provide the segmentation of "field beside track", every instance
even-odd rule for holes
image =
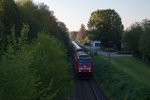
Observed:
[[[93,71],[94,75],[99,82],[102,86],[106,93],[111,99],[112,100],[149,100],[150,98],[150,76],[150,66],[144,63],[133,57],[121,57],[111,58],[111,78],[111,82],[108,81],[108,57],[107,57],[99,55],[94,57],[93,58]]]
[[[121,71],[132,77],[134,79],[150,87],[150,66],[149,66],[146,64],[145,64],[137,59],[132,57],[119,57],[117,58],[112,58],[111,61],[112,65],[117,68]]]

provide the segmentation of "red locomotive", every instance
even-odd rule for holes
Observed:
[[[80,77],[84,76],[83,77],[85,76],[86,77],[91,77],[92,75],[92,60],[90,56],[86,54],[83,50],[78,44],[73,41],[72,42],[72,43],[74,51],[74,56],[76,64],[76,71],[78,76]]]

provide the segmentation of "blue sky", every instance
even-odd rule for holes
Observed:
[[[54,15],[55,15],[57,19],[65,23],[69,31],[78,31],[80,28],[82,23],[83,24],[86,26],[90,17],[90,14],[94,11],[98,9],[109,9],[107,8],[113,9],[121,16],[122,22],[125,28],[129,27],[132,23],[142,21],[142,19],[149,18],[150,20],[150,0],[32,0],[36,3],[40,3],[42,2],[49,6],[49,9],[54,11]]]

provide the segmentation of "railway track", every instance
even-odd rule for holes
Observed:
[[[92,80],[80,80],[79,83],[80,81],[80,86],[82,91],[82,95],[84,100],[101,100],[99,96],[98,90],[97,92],[96,90],[91,81]]]
[[[108,100],[107,96],[105,95],[102,89],[98,83],[96,81],[94,77],[92,77],[92,78],[88,80],[89,79],[84,80],[86,79],[81,79],[77,78],[76,74],[74,73],[76,73],[74,67],[73,68],[74,74],[74,78],[76,86],[76,100]]]

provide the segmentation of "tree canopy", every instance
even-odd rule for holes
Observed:
[[[126,47],[125,49],[130,50],[135,52],[139,51],[138,44],[139,46],[138,42],[139,43],[142,32],[142,27],[140,23],[136,23],[132,24],[128,30],[124,31],[122,39],[124,43],[125,42],[127,46]]]
[[[143,29],[143,34],[141,36],[139,43],[139,47],[140,53],[141,51],[143,55],[149,57],[150,57],[150,20],[146,19],[145,20],[144,19],[142,23]]]
[[[124,45],[124,50],[132,51],[135,56],[142,59],[144,62],[149,63],[150,63],[150,59],[149,61],[150,55],[150,48],[149,50],[150,46],[150,21],[149,19],[145,19],[141,22],[137,22],[131,25],[129,29],[125,30],[125,32],[124,32],[122,37]]]
[[[6,33],[10,35],[11,33],[11,28],[12,28],[14,24],[18,27],[19,27],[20,21],[21,20],[20,17],[20,12],[18,7],[14,1],[15,0],[0,0],[0,18],[2,22],[3,22],[5,26],[6,31],[5,35]]]
[[[11,31],[11,29],[15,24],[16,36],[18,37],[21,35],[20,32],[23,25],[23,23],[29,25],[29,31],[30,29],[28,36],[29,40],[35,39],[37,36],[38,32],[45,30],[46,31],[50,34],[49,35],[53,36],[57,39],[61,41],[66,46],[68,46],[68,42],[69,40],[67,32],[67,29],[64,23],[59,21],[55,18],[54,13],[53,11],[49,10],[49,7],[43,3],[36,4],[31,0],[0,0],[0,24],[1,28],[0,31],[6,31],[1,33],[0,34],[1,36],[6,37],[2,39],[4,40],[0,39],[0,41],[2,41],[0,44],[0,48],[1,48],[3,43],[5,49],[6,45],[7,47],[7,38],[6,40],[7,35],[10,35]]]
[[[12,31],[11,35],[9,35],[9,43],[7,47],[7,51],[3,53],[0,63],[0,100],[35,100],[37,99],[42,100],[56,100],[63,99],[65,94],[68,93],[68,87],[69,81],[65,81],[71,78],[70,77],[67,71],[69,70],[67,70],[69,66],[68,62],[64,59],[66,55],[63,48],[62,47],[61,43],[54,38],[49,36],[49,34],[45,32],[40,32],[36,40],[32,41],[32,43],[28,42],[27,34],[29,33],[29,25],[23,25],[23,26],[20,37],[16,37],[14,27],[13,27],[11,31]]]
[[[103,44],[108,44],[110,42],[116,42],[120,40],[122,31],[123,31],[123,27],[121,19],[119,15],[115,10],[111,9],[107,9],[103,10],[99,10],[92,12],[90,18],[88,22],[89,34],[91,33],[91,37],[95,40],[101,40]]]

